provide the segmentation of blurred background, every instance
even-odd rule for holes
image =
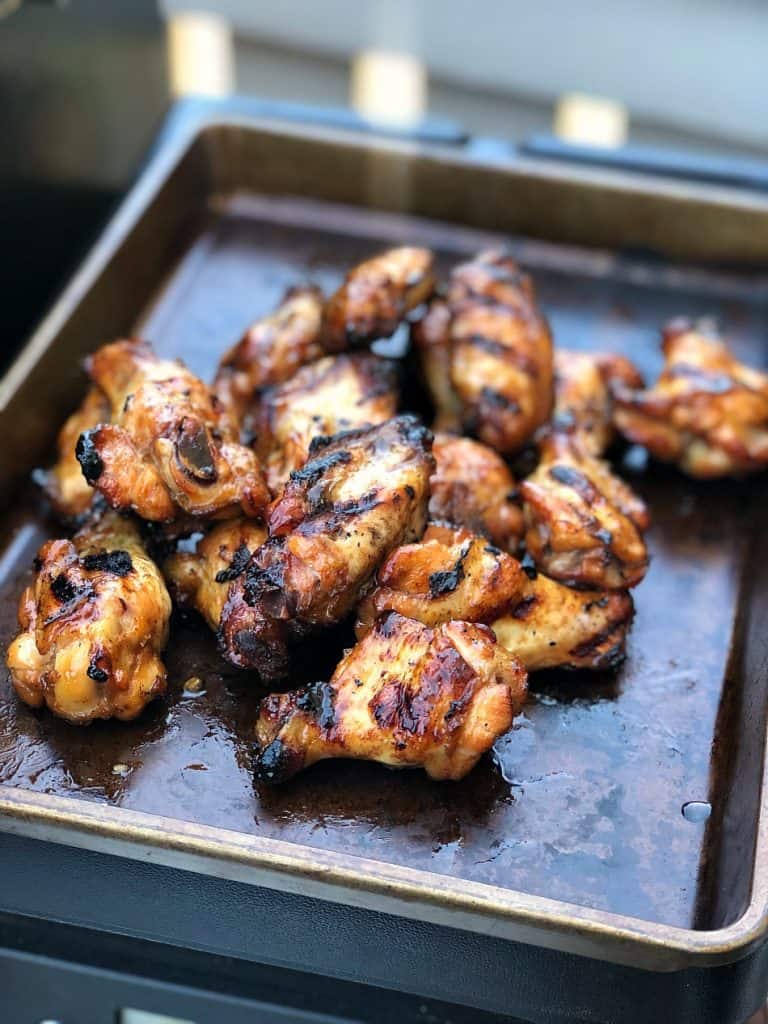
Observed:
[[[0,0],[0,215],[13,256],[6,282],[15,298],[6,320],[4,349],[27,332],[137,170],[172,103],[184,97],[205,97],[280,118],[311,120],[416,137],[506,160],[522,152],[552,158],[622,159],[721,170],[766,184],[768,175],[768,9],[763,0],[595,0],[581,4],[543,0],[534,5],[508,0],[289,0],[270,5],[244,0],[194,3],[189,0]]]

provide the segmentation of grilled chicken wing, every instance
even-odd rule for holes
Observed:
[[[268,696],[262,703],[256,729],[259,751],[256,763],[256,777],[269,782],[281,782],[318,761],[329,758],[363,758],[396,767],[422,767],[435,780],[459,779],[468,773],[499,736],[508,731],[526,695],[526,672],[517,660],[498,644],[488,627],[450,621],[433,629],[393,613],[378,622],[373,631],[353,648],[339,664],[329,683],[317,683],[299,691]]]
[[[49,471],[40,473],[36,471],[36,480],[41,483],[57,514],[67,520],[76,520],[87,512],[94,498],[94,490],[85,479],[76,454],[76,445],[81,433],[109,419],[110,407],[107,398],[99,388],[91,386],[81,405],[66,421],[60,431],[57,440],[57,461]]]
[[[437,433],[432,447],[437,467],[430,483],[431,493],[429,508],[430,518],[466,527],[489,538],[493,543],[507,550],[515,551],[524,531],[523,515],[514,479],[504,460],[491,448],[472,439]]]
[[[176,600],[183,607],[193,608],[201,614],[214,632],[218,631],[231,583],[243,573],[252,555],[267,539],[266,529],[254,521],[242,517],[214,525],[208,534],[199,541],[195,552],[179,552],[170,556],[164,563],[164,572]]]
[[[23,593],[19,608],[19,621],[22,631],[8,649],[7,660],[13,684],[20,698],[33,707],[47,706],[57,715],[79,725],[97,718],[133,719],[148,703],[166,690],[166,672],[160,656],[167,640],[171,602],[160,572],[147,555],[135,524],[109,511],[99,520],[80,531],[72,540],[50,540],[39,550],[36,579]]]
[[[451,383],[462,404],[464,427],[501,453],[513,453],[520,450],[538,427],[546,421],[552,408],[552,343],[548,324],[536,306],[532,283],[511,258],[501,252],[486,252],[454,270],[447,299],[451,310]]]
[[[290,288],[275,312],[253,324],[238,343],[222,357],[213,385],[213,392],[237,424],[242,424],[247,411],[256,394],[265,388],[287,381],[304,365],[320,358],[324,353],[321,338],[323,307],[323,294],[317,287],[308,286]]]
[[[430,297],[435,285],[432,253],[425,248],[403,247],[386,251],[354,267],[347,275],[343,283],[326,304],[324,319],[323,338],[327,351],[338,352],[350,347],[369,344],[377,339],[391,336],[405,315]]]
[[[420,543],[403,546],[392,552],[378,571],[376,588],[359,606],[356,630],[359,640],[368,633],[379,618],[393,611],[431,626],[453,619],[490,624],[500,643],[518,658],[529,671],[555,667],[602,669],[613,668],[624,656],[624,641],[633,616],[633,602],[627,591],[577,591],[522,566],[513,558],[467,530],[430,525]]]
[[[462,421],[462,404],[451,382],[451,311],[446,299],[436,297],[431,301],[424,317],[411,326],[411,339],[419,357],[423,378],[430,395],[435,412],[433,427],[434,431],[460,432]]]
[[[644,504],[627,485],[613,474],[607,463],[583,453],[568,439],[554,433],[543,441],[541,460],[536,470],[521,486],[526,527],[525,541],[528,552],[540,570],[551,577],[578,587],[613,590],[634,587],[644,578],[648,563],[648,553],[641,531],[649,525],[648,513]]]
[[[86,480],[100,491],[114,509],[132,509],[146,520],[171,521],[184,514],[204,518],[223,518],[241,511],[250,516],[262,515],[268,496],[255,453],[238,443],[236,430],[200,380],[178,362],[159,359],[147,343],[131,340],[105,345],[90,358],[88,367],[91,377],[111,401],[111,421],[86,430],[77,441],[77,457]]]
[[[257,450],[266,467],[268,482],[273,493],[277,493],[292,472],[305,464],[313,439],[319,436],[332,436],[344,430],[383,423],[394,416],[397,404],[396,373],[392,362],[368,353],[355,353],[325,358],[301,368],[290,381],[264,392],[260,405],[257,421]]]
[[[288,669],[288,644],[315,629],[336,624],[354,608],[365,585],[392,548],[420,537],[425,527],[430,476],[435,466],[430,452],[431,436],[414,417],[402,416],[377,426],[315,440],[308,463],[292,473],[283,493],[272,506],[269,518],[269,541],[255,552],[243,574],[232,584],[222,617],[219,636],[223,653],[237,666],[256,668],[265,679],[281,678]]]
[[[768,467],[768,375],[737,362],[723,342],[706,336],[690,321],[674,321],[663,331],[663,347],[666,365],[655,386],[645,392],[619,386],[615,388],[615,423],[627,440],[644,445],[656,458],[674,463],[691,476],[705,478],[745,474]]]
[[[613,439],[612,408],[612,389],[616,384],[638,389],[643,386],[642,376],[630,361],[623,356],[612,354],[598,355],[557,349],[554,356],[555,402],[551,425],[552,430],[568,435],[587,455],[600,456],[608,449]]]

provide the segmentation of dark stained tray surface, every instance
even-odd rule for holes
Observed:
[[[732,696],[748,685],[738,667],[746,584],[757,557],[755,525],[767,491],[762,481],[697,484],[664,467],[646,466],[636,450],[628,452],[621,469],[650,504],[652,569],[635,594],[637,613],[626,662],[618,674],[552,673],[532,677],[530,701],[516,726],[466,780],[457,784],[432,784],[423,775],[354,762],[323,763],[279,789],[253,788],[251,731],[261,690],[256,679],[236,673],[219,659],[207,628],[196,618],[175,621],[168,657],[170,693],[132,724],[99,723],[80,730],[18,703],[3,673],[0,689],[0,782],[352,854],[684,927],[712,927],[736,920],[748,896],[749,847],[739,870],[722,854],[718,826],[723,818],[738,731]],[[209,377],[219,356],[250,321],[274,307],[286,286],[309,279],[331,289],[348,266],[386,244],[412,241],[437,247],[444,271],[461,255],[495,239],[484,233],[296,200],[251,197],[220,206],[162,285],[149,309],[137,311],[137,329],[167,355],[181,355],[194,371]],[[532,273],[559,346],[625,352],[652,378],[659,369],[658,328],[676,314],[719,317],[737,354],[757,366],[766,364],[767,296],[738,278],[521,241],[513,244]],[[0,639],[4,648],[15,631],[16,601],[38,544],[56,530],[30,485],[4,517],[0,561]],[[311,646],[307,674],[317,678],[330,671],[349,635],[344,630]],[[743,796],[738,808],[754,841],[759,794]],[[688,820],[682,808],[692,800],[712,804],[710,821]],[[204,680],[204,692],[185,695],[181,684],[192,675]],[[764,678],[756,705],[764,729]]]

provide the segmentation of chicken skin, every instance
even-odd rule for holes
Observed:
[[[106,345],[89,358],[88,369],[92,378],[110,400],[111,419],[81,433],[75,450],[85,479],[103,494],[111,508],[133,511],[150,521],[169,522],[181,517],[225,518],[241,512],[249,516],[262,516],[268,496],[255,453],[238,443],[238,432],[199,379],[178,362],[159,359],[145,342],[126,340]]]
[[[324,315],[323,342],[328,352],[339,352],[351,347],[367,345],[377,339],[390,337],[408,312],[427,300],[433,292],[435,285],[433,254],[425,248],[403,247],[386,251],[354,267],[347,275],[342,285],[327,302]]]
[[[528,671],[546,668],[575,668],[606,669],[615,667],[624,656],[624,643],[633,615],[633,602],[627,591],[577,591],[531,570],[470,531],[430,525],[420,543],[403,546],[393,551],[378,571],[376,588],[360,604],[356,629],[359,640],[369,633],[377,619],[393,611],[431,626],[453,619],[490,624],[500,643],[520,660]]]
[[[411,326],[411,340],[418,355],[424,382],[431,398],[435,413],[433,428],[436,432],[445,431],[460,434],[462,422],[462,404],[451,382],[451,311],[446,299],[435,297],[430,303],[424,316]]]
[[[306,462],[313,439],[319,436],[331,436],[345,430],[380,424],[393,417],[397,406],[396,372],[393,363],[369,353],[356,353],[327,357],[300,369],[290,381],[264,392],[257,417],[257,451],[266,468],[268,483],[273,493],[277,493],[293,471],[298,469]]]
[[[316,762],[328,758],[356,758],[376,761],[394,767],[421,767],[435,780],[456,780],[465,776],[495,741],[510,728],[525,699],[527,678],[523,666],[498,644],[488,627],[453,621],[432,628],[393,613],[378,622],[373,630],[342,659],[329,682],[316,683],[299,691],[271,695],[262,702],[256,728],[259,750],[256,762],[256,777],[267,782],[282,782]]]
[[[451,383],[462,404],[464,429],[503,454],[517,453],[551,414],[553,395],[552,342],[548,324],[536,305],[532,282],[504,252],[486,252],[453,271],[448,294],[448,303],[451,310]]]
[[[32,707],[48,706],[56,715],[78,725],[100,718],[132,719],[166,689],[166,672],[160,655],[167,641],[171,602],[160,572],[147,555],[134,522],[108,511],[101,520],[82,529],[72,540],[50,540],[41,548],[36,563],[37,573],[34,582],[26,588],[20,600],[19,621],[22,631],[8,649],[7,662],[14,688],[21,699]]]
[[[287,381],[305,364],[320,358],[324,353],[321,341],[321,331],[324,302],[322,292],[315,286],[290,288],[275,312],[253,324],[245,333],[241,340],[222,356],[213,386],[213,392],[236,423],[243,424],[247,411],[255,396],[263,389]]]
[[[614,439],[612,387],[619,385],[635,389],[643,386],[642,376],[630,361],[623,356],[612,354],[598,355],[559,349],[554,353],[554,376],[555,402],[550,429],[569,436],[585,454],[599,457],[607,451]]]
[[[521,484],[526,529],[525,538],[526,548],[536,565],[545,575],[577,587],[606,590],[623,589],[635,586],[643,579],[648,565],[648,552],[641,532],[650,524],[646,506],[630,487],[613,474],[607,463],[580,452],[568,437],[552,434],[542,442],[542,457],[536,471]]]
[[[50,470],[43,472],[36,471],[35,478],[43,487],[56,513],[64,520],[76,521],[88,511],[94,498],[94,490],[85,479],[79,462],[76,456],[76,447],[78,439],[82,433],[109,419],[110,411],[109,401],[99,388],[90,387],[81,405],[64,423],[57,438],[57,461]]]
[[[218,632],[224,606],[228,596],[230,584],[243,573],[252,555],[267,539],[266,529],[256,521],[240,518],[216,524],[206,536],[199,541],[195,552],[176,552],[164,562],[164,572],[177,603],[183,607],[193,608],[200,613],[214,632]]]
[[[392,548],[420,537],[426,524],[429,482],[435,464],[430,452],[431,436],[412,416],[401,416],[378,426],[344,432],[333,438],[317,438],[311,447],[309,461],[300,469],[293,472],[283,492],[271,507],[268,524],[269,540],[253,554],[243,574],[233,582],[222,616],[219,639],[222,652],[234,665],[258,670],[264,680],[283,678],[289,667],[289,645],[311,632],[340,622],[357,605],[361,592]]]
[[[635,391],[625,385],[615,387],[615,421],[618,428],[629,441],[644,445],[657,459],[674,463],[691,476],[701,478],[744,475],[768,467],[768,375],[738,362],[721,340],[708,337],[689,321],[674,321],[663,332],[664,369],[654,387],[645,391]]]
[[[471,439],[440,433],[435,435],[433,447],[436,469],[430,483],[431,491],[429,510],[431,519],[466,527],[489,538],[494,544],[506,550],[515,551],[524,532],[523,514],[515,481],[505,462],[492,448]]]

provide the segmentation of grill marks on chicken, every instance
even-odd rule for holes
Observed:
[[[519,493],[514,479],[504,460],[489,447],[474,440],[438,432],[435,436],[433,447],[436,469],[430,482],[431,491],[429,509],[431,519],[466,527],[489,538],[492,542],[506,550],[515,551],[524,532],[524,523]]]
[[[425,248],[402,247],[386,251],[354,267],[347,275],[342,285],[327,302],[324,314],[323,341],[327,351],[334,352],[369,344],[377,339],[391,336],[407,313],[427,300],[434,290],[435,283],[433,254]]]
[[[518,658],[529,671],[547,668],[613,669],[624,657],[624,641],[632,621],[633,603],[627,591],[578,591],[523,567],[518,561],[468,530],[429,525],[421,542],[395,549],[377,573],[377,586],[360,605],[356,630],[359,639],[368,634],[376,621],[392,611],[432,626],[452,619],[490,624],[500,643]],[[450,588],[435,584],[450,579]]]
[[[512,723],[526,696],[526,673],[521,664],[498,644],[488,627],[453,621],[432,628],[392,613],[377,623],[374,629],[343,658],[329,682],[320,682],[296,692],[269,695],[262,703],[256,728],[259,751],[256,766],[257,777],[268,782],[281,782],[318,761],[329,758],[355,758],[377,761],[393,767],[422,767],[434,780],[461,779]]]
[[[89,360],[88,367],[91,377],[106,395],[111,405],[111,422],[100,424],[82,433],[75,449],[85,479],[102,493],[113,509],[130,509],[150,521],[170,521],[184,515],[206,518],[224,518],[240,512],[250,516],[262,515],[268,496],[255,453],[238,443],[238,432],[203,383],[180,363],[158,358],[146,342],[120,341],[102,347]]]
[[[674,321],[663,332],[664,369],[654,387],[645,391],[634,391],[628,386],[615,387],[615,422],[627,440],[644,445],[656,458],[674,463],[692,477],[709,478],[750,473],[768,467],[768,375],[738,362],[721,340],[708,337],[690,321]]]
[[[282,678],[289,669],[289,645],[311,631],[340,622],[355,606],[362,591],[390,549],[419,538],[425,528],[430,476],[434,470],[430,435],[413,416],[400,416],[379,426],[350,431],[333,438],[316,438],[307,464],[292,473],[281,496],[273,503],[268,520],[269,540],[255,552],[242,576],[232,584],[222,616],[219,638],[222,651],[235,665],[258,670],[265,680]]]
[[[236,423],[242,424],[253,399],[262,389],[287,381],[304,365],[320,358],[324,353],[321,337],[324,298],[321,291],[312,286],[290,288],[275,312],[253,324],[245,333],[241,340],[222,357],[213,385],[213,392]]]
[[[302,368],[288,382],[263,392],[257,419],[257,450],[266,468],[269,487],[277,493],[293,471],[299,469],[307,460],[313,440],[321,436],[331,436],[345,430],[381,424],[395,415],[397,403],[396,372],[392,362],[368,353],[356,353],[324,358]]]
[[[166,673],[160,655],[167,641],[171,602],[161,575],[145,551],[135,523],[108,511],[98,523],[92,523],[69,540],[49,540],[38,553],[35,581],[25,589],[19,604],[19,621],[22,631],[8,649],[7,662],[14,688],[23,701],[33,707],[47,706],[56,714],[78,725],[99,718],[133,719],[149,702],[166,690]]]

